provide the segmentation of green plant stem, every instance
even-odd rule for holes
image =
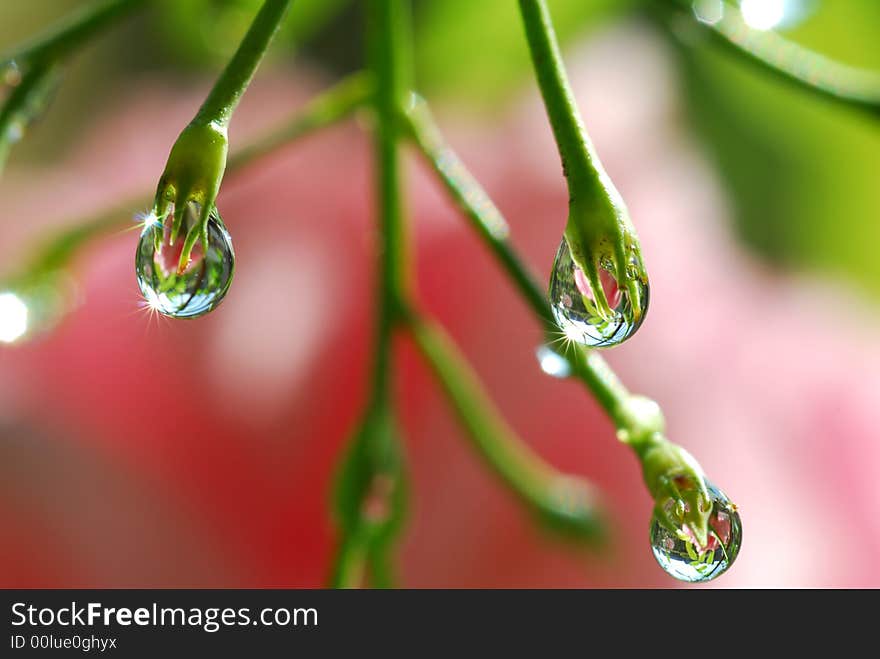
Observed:
[[[516,495],[549,526],[584,539],[597,540],[603,531],[591,489],[583,480],[561,474],[548,465],[521,440],[493,404],[470,365],[440,325],[411,310],[407,317],[407,326],[419,350],[437,379],[474,447]]]
[[[355,510],[356,520],[348,519],[342,514],[342,537],[332,573],[331,586],[349,585],[345,576],[368,574],[373,587],[391,587],[393,583],[390,558],[391,542],[399,527],[404,505],[402,483],[401,448],[394,430],[379,432],[370,429],[376,416],[384,416],[390,426],[394,426],[394,408],[392,400],[393,338],[400,319],[400,301],[404,296],[409,276],[403,206],[399,112],[408,84],[408,74],[410,27],[409,0],[370,0],[368,4],[368,54],[375,86],[374,103],[375,119],[374,136],[375,185],[379,236],[378,259],[376,332],[371,397],[361,430],[356,434],[337,487],[337,507]],[[372,525],[364,516],[364,500],[356,506],[346,500],[345,493],[356,492],[355,497],[368,497],[370,481],[382,475],[383,462],[394,480],[396,519],[390,523],[388,531],[379,535],[363,532]],[[391,456],[383,461],[376,456]]]
[[[880,113],[880,73],[843,64],[790,41],[774,32],[754,29],[745,23],[738,8],[725,2],[722,19],[711,25],[693,19],[693,24],[711,39],[712,43],[734,56],[779,80],[844,106],[867,112],[876,119]],[[681,32],[670,20],[669,12],[662,12],[663,23],[677,40],[681,42]],[[665,6],[671,4],[690,14],[690,3],[683,4],[680,0],[661,0]]]
[[[421,98],[417,98],[408,111],[402,113],[411,137],[458,207],[511,280],[543,326],[549,343],[556,344],[559,340],[559,329],[555,322],[546,296],[534,277],[508,241],[508,224],[498,209],[443,136],[433,119],[426,103]],[[626,428],[630,419],[622,412],[630,395],[602,357],[594,351],[573,345],[559,352],[569,361],[572,374],[585,384],[618,428]]]
[[[312,100],[289,119],[270,129],[230,157],[228,171],[230,175],[236,175],[253,162],[305,136],[343,120],[362,107],[371,99],[372,91],[371,77],[365,73],[356,73],[338,83]],[[130,225],[132,208],[147,208],[151,202],[150,194],[144,193],[95,214],[86,219],[72,223],[70,228],[55,234],[35,251],[23,270],[11,280],[17,280],[68,267],[81,249],[96,239],[109,233],[115,232]]]
[[[407,21],[405,0],[370,0],[368,48],[376,87],[375,102],[375,164],[380,243],[377,340],[375,357],[373,395],[384,399],[389,395],[392,354],[392,335],[397,313],[396,306],[406,287],[407,273],[399,138],[398,109],[402,104],[404,92],[408,87],[404,79],[405,35]]]
[[[235,109],[248,86],[273,37],[278,30],[284,17],[290,6],[292,0],[265,0],[262,6],[236,52],[216,82],[197,114],[194,123],[215,123],[223,126],[227,125]]]
[[[144,0],[109,0],[91,5],[71,14],[46,32],[0,57],[0,76],[5,67],[14,64],[21,72],[21,78],[0,108],[0,174],[3,169],[11,147],[21,137],[30,121],[42,110],[50,90],[54,85],[61,59],[119,18],[143,4]]]
[[[43,33],[0,57],[0,64],[13,61],[24,67],[36,63],[55,62],[75,49],[118,19],[144,4],[146,0],[104,0],[79,9],[63,19]]]
[[[330,588],[345,589],[359,588],[364,583],[366,567],[368,560],[366,539],[359,537],[355,534],[351,534],[341,541],[329,581]]]
[[[40,62],[31,66],[0,108],[0,172],[1,174],[12,147],[22,136],[35,113],[40,111],[39,107],[45,103],[45,98],[49,91],[53,87],[54,79],[57,74],[57,67],[49,63]]]
[[[580,202],[579,195],[600,196],[601,184],[597,177],[597,156],[580,117],[571,87],[568,81],[549,13],[545,0],[519,0],[520,8],[535,72],[561,158],[572,203]]]

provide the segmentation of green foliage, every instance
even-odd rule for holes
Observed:
[[[497,107],[498,101],[528,79],[530,72],[529,56],[517,5],[513,0],[444,0],[422,3],[417,18],[417,72],[420,86],[428,91],[467,99],[469,104],[484,103],[489,107]],[[638,0],[550,0],[549,4],[559,38],[564,44],[583,34],[585,30],[608,18],[616,16],[638,4]]]
[[[877,222],[877,155],[880,151],[880,134],[876,120],[787,87],[705,44],[683,52],[680,58],[692,121],[715,160],[737,214],[737,223],[742,239],[772,262],[780,262],[799,270],[813,270],[846,278],[875,296],[880,296],[880,265],[875,246],[880,240],[880,226]],[[785,36],[856,65],[880,69],[880,4],[863,0],[851,2],[822,2],[820,11]]]
[[[160,31],[175,56],[192,65],[201,66],[213,66],[229,57],[234,51],[263,0],[158,0],[156,15]],[[321,0],[294,3],[278,35],[278,42],[291,47],[296,47],[324,27],[350,0]]]

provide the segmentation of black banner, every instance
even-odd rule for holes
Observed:
[[[723,591],[365,591],[281,590],[23,590],[0,592],[7,633],[0,647],[0,656],[11,657],[35,653],[131,656],[184,656],[191,653],[223,652],[222,656],[269,656],[305,652],[310,656],[327,656],[358,648],[371,656],[381,653],[416,655],[441,648],[466,650],[474,640],[488,641],[495,651],[508,648],[522,651],[526,645],[544,650],[580,648],[585,652],[611,639],[618,649],[640,642],[694,643],[702,630],[747,635],[765,628],[778,638],[783,624],[778,615],[762,616],[761,607],[784,607],[793,616],[797,597]],[[818,629],[831,629],[830,608],[813,609]],[[811,615],[798,618],[799,624],[809,628]]]

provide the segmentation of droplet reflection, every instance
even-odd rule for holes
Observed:
[[[739,552],[742,540],[742,523],[736,507],[723,492],[711,483],[707,484],[713,507],[709,520],[709,533],[705,546],[701,546],[688,526],[672,530],[663,525],[655,515],[650,526],[650,540],[653,553],[660,566],[672,577],[687,582],[705,582],[716,578],[725,572],[734,562]],[[670,500],[667,505],[674,506],[674,502]]]
[[[557,253],[551,278],[549,293],[552,313],[566,340],[590,347],[609,347],[619,344],[633,335],[641,324],[647,311],[649,296],[648,282],[637,274],[643,270],[634,255],[628,268],[638,296],[638,309],[634,308],[629,292],[619,286],[611,263],[599,267],[599,279],[605,296],[611,309],[611,315],[603,317],[597,305],[587,277],[574,262],[567,242],[564,238]]]
[[[163,223],[153,216],[148,216],[145,220],[136,255],[136,274],[141,291],[150,308],[164,315],[176,318],[193,318],[208,313],[218,306],[227,293],[234,272],[234,254],[231,239],[215,209],[211,215],[208,226],[209,246],[196,242],[189,262],[181,272],[178,267],[185,237],[190,228],[198,222],[199,208],[191,203],[187,208],[181,234],[172,246],[170,239],[170,221]]]

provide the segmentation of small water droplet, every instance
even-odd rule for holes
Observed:
[[[709,25],[713,25],[721,21],[724,16],[725,5],[723,0],[694,0],[692,7],[693,12],[698,21]]]
[[[548,375],[556,378],[563,379],[569,377],[571,373],[571,367],[569,361],[547,345],[541,345],[535,351],[541,370]]]
[[[640,313],[636,314],[627,291],[618,287],[612,263],[603,263],[599,270],[600,281],[607,300],[613,312],[609,318],[602,318],[595,304],[593,294],[587,277],[574,263],[567,241],[563,239],[556,256],[550,283],[550,301],[553,314],[565,337],[573,342],[592,347],[609,347],[621,343],[634,334],[641,324],[647,311],[649,296],[647,280],[637,280]],[[643,271],[641,265],[633,254],[630,266],[637,272]]]
[[[14,87],[20,84],[22,79],[22,74],[16,62],[14,61],[9,61],[5,66],[0,77],[2,78],[3,84],[10,87]]]
[[[230,235],[226,230],[216,209],[211,214],[208,227],[209,244],[207,248],[199,242],[194,246],[190,261],[182,273],[178,273],[178,263],[187,231],[197,222],[199,207],[190,202],[185,215],[182,230],[174,245],[170,245],[170,228],[172,213],[167,222],[151,221],[145,222],[136,253],[136,272],[139,286],[150,308],[173,318],[193,318],[208,313],[218,306],[227,293],[233,275],[234,265],[234,254]]]
[[[735,506],[722,491],[707,481],[707,486],[713,507],[709,520],[709,534],[705,546],[700,546],[687,526],[673,531],[662,525],[655,515],[651,522],[650,533],[651,547],[656,560],[665,571],[676,579],[692,583],[712,580],[724,573],[734,562],[739,552],[742,539],[742,527],[740,517]],[[675,505],[670,500],[669,505]]]
[[[7,126],[6,137],[9,143],[14,144],[18,143],[23,138],[25,130],[25,124],[20,120],[14,120]]]

